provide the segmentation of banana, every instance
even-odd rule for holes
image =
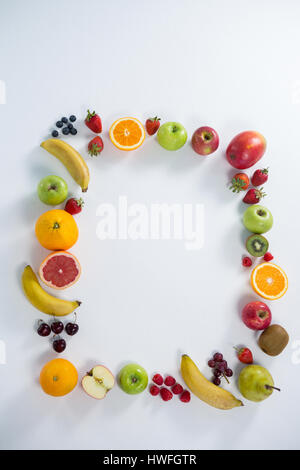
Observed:
[[[64,141],[59,139],[51,139],[51,138],[41,143],[41,147],[43,148],[60,160],[62,162],[73,178],[81,187],[83,192],[87,192],[89,181],[89,170],[87,165],[85,161],[81,156],[74,148]]]
[[[182,376],[186,384],[195,395],[203,401],[213,407],[224,410],[228,410],[236,407],[243,406],[242,402],[236,398],[229,392],[215,385],[204,377],[196,365],[188,355],[183,355],[181,361],[181,370]]]
[[[81,302],[77,301],[69,301],[57,298],[51,295],[44,290],[40,285],[35,274],[32,269],[28,264],[24,270],[22,276],[22,286],[25,294],[27,298],[31,303],[35,307],[39,310],[47,314],[57,316],[64,316],[69,314],[73,312],[76,308],[80,306]]]

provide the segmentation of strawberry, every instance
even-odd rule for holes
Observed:
[[[252,188],[253,189],[248,190],[246,194],[243,199],[243,202],[247,204],[254,204],[259,203],[262,198],[265,197],[266,194],[263,192],[263,188],[260,189],[260,190]]]
[[[160,118],[156,117],[147,119],[145,125],[147,132],[150,136],[154,135],[156,133],[160,126]]]
[[[84,202],[81,197],[80,199],[70,198],[67,202],[65,206],[65,211],[66,211],[72,215],[80,213],[84,204]]]
[[[88,110],[87,113],[88,113],[86,118],[85,121],[86,126],[95,133],[101,133],[102,131],[102,124],[101,119],[98,114],[96,114],[94,110],[92,113]]]
[[[251,350],[248,348],[235,348],[237,352],[238,358],[240,361],[241,362],[247,364],[252,364],[253,362],[253,356]]]
[[[244,173],[236,173],[232,179],[231,182],[231,186],[228,188],[231,190],[235,193],[238,193],[242,190],[246,190],[249,186],[250,180],[249,182],[249,177]]]
[[[255,171],[251,179],[251,182],[254,187],[260,186],[265,183],[268,179],[268,168],[264,168],[266,169],[259,169]]]
[[[97,136],[91,140],[88,145],[88,153],[92,156],[96,156],[102,152],[104,146],[102,138],[99,136]]]

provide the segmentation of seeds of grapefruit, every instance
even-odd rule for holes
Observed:
[[[79,263],[75,256],[68,252],[61,251],[59,252],[55,252],[47,256],[45,260],[41,264],[39,272],[40,277],[43,282],[50,287],[57,289],[64,289],[72,285],[77,281],[80,276],[81,272],[81,268]]]
[[[252,272],[251,277],[251,283],[253,288],[258,294],[264,298],[271,300],[275,300],[283,296],[287,290],[288,286],[288,280],[286,275],[284,271],[278,266],[272,263],[262,263],[255,268]]]
[[[114,122],[111,127],[109,133],[112,143],[118,148],[122,150],[128,151],[133,150],[139,147],[143,142],[145,138],[145,131],[143,126],[141,122],[135,118],[125,117],[126,118],[121,118]]]

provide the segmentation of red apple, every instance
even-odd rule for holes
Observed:
[[[228,146],[226,152],[226,156],[228,161],[234,168],[241,169],[246,169],[254,165],[260,160],[264,153],[266,149],[266,140],[262,135],[255,131],[246,131],[241,133],[234,137]]]
[[[216,131],[212,127],[204,126],[197,129],[194,133],[192,137],[192,144],[193,150],[197,153],[201,155],[208,155],[214,152],[218,148],[219,144],[219,137]]]
[[[264,302],[258,301],[254,301],[249,303],[243,308],[242,313],[242,319],[247,327],[253,330],[263,330],[267,328],[270,324],[272,319],[272,315],[270,310],[268,306]]]

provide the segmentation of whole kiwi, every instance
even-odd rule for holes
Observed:
[[[280,325],[274,324],[265,329],[259,338],[258,343],[263,352],[271,356],[276,356],[280,354],[284,349],[287,345],[289,341],[289,336],[286,330],[282,327]]]

